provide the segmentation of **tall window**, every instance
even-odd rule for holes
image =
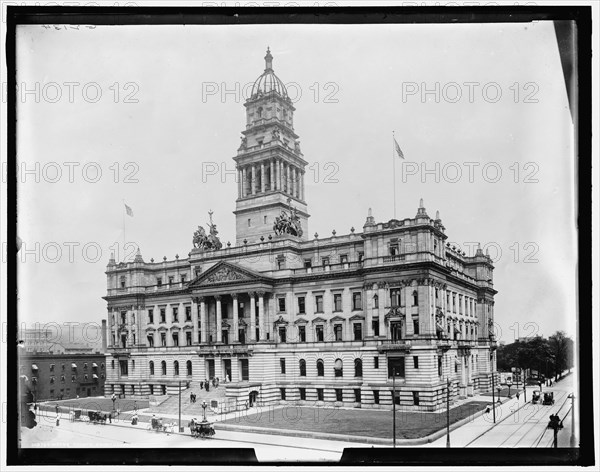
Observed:
[[[149,363],[149,369],[151,377],[153,374],[154,376],[154,363],[155,362],[151,361]]]
[[[166,375],[167,371],[166,361],[161,361],[161,373],[162,375]]]
[[[413,306],[417,306],[418,304],[418,293],[415,289],[412,294],[413,304]]]
[[[374,320],[372,321],[372,325],[373,335],[375,336],[379,336],[379,322],[378,320]]]
[[[354,292],[353,295],[353,310],[361,310],[362,308],[362,296],[361,292]]]
[[[373,308],[375,309],[379,308],[379,299],[378,295],[374,295],[373,298]]]
[[[161,308],[160,311],[160,321],[161,323],[165,323],[166,321],[166,310],[165,308]]]
[[[162,347],[166,347],[166,334],[165,332],[161,332],[160,334],[161,340],[161,345]]]
[[[192,332],[190,331],[188,331],[185,333],[186,337],[186,344],[187,346],[191,346],[192,344]]]
[[[354,323],[353,326],[354,339],[355,341],[362,340],[362,323]]]
[[[316,312],[319,313],[323,313],[323,295],[316,295],[315,298]]]
[[[286,335],[286,327],[282,326],[280,326],[278,330],[279,334],[279,338],[281,343],[285,343],[287,342]]]
[[[305,308],[305,297],[303,296],[299,296],[298,299],[298,310],[299,314],[304,314],[306,313]]]
[[[341,311],[342,311],[342,294],[334,294],[334,311],[338,312]]]
[[[178,361],[174,361],[173,368],[174,366],[174,375],[177,376],[179,375],[179,363]]]
[[[335,341],[342,341],[342,325],[340,324],[336,324],[335,326],[334,324],[334,329]]]
[[[282,312],[286,311],[285,297],[279,297],[278,300],[278,307],[280,312]]]
[[[186,321],[191,321],[191,308],[190,306],[186,306],[185,309],[185,317]]]
[[[282,374],[286,374],[286,362],[284,358],[281,358],[280,361],[280,373]]]
[[[401,378],[405,377],[405,357],[399,357],[395,358],[388,358],[388,377],[392,379],[394,371],[396,377],[401,377]]]
[[[178,309],[177,307],[173,307],[172,310],[172,321],[174,322],[178,322]]]
[[[357,357],[354,361],[354,376],[357,377],[362,377],[363,375],[363,368],[362,359],[358,358]]]
[[[304,326],[299,326],[298,329],[299,341],[302,342],[306,342],[306,327]]]
[[[149,309],[148,312],[148,323],[152,324],[153,323],[154,323],[153,309]]]
[[[323,342],[324,340],[324,330],[323,325],[317,325],[315,329],[317,341],[319,342]]]
[[[189,360],[187,361],[186,362],[186,375],[188,376],[192,376],[192,362],[193,361]]]
[[[334,363],[334,376],[337,377],[343,377],[343,364],[342,360],[338,358]]]
[[[419,335],[420,334],[419,327],[419,321],[418,319],[414,319],[413,322],[413,330],[415,335]]]
[[[172,333],[173,345],[174,346],[179,346],[179,339],[178,334],[179,333],[176,332]]]
[[[317,376],[322,377],[324,376],[324,362],[322,359],[318,359],[316,363],[317,371]]]
[[[316,389],[317,393],[317,397],[318,401],[324,401],[324,389],[322,388],[318,388]]]
[[[304,359],[300,359],[299,364],[299,366],[300,376],[305,377],[306,377],[306,362]]]

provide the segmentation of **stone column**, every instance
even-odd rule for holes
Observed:
[[[222,314],[221,299],[221,295],[217,295],[215,296],[216,302],[216,342],[221,344],[222,340]]]
[[[241,171],[242,177],[241,187],[242,197],[245,197],[247,192],[247,171],[246,167],[242,167]]]
[[[378,313],[379,319],[379,335],[383,337],[389,337],[386,329],[385,316],[385,307],[387,306],[386,289],[381,286],[378,287],[379,305]]]
[[[261,162],[260,172],[261,184],[261,193],[264,193],[265,191],[265,171],[264,162],[265,161]]]
[[[292,194],[291,183],[291,166],[288,164],[286,164],[285,168],[286,188],[286,192],[290,195]]]
[[[255,296],[254,292],[250,292],[249,294],[250,300],[250,322],[249,324],[250,328],[249,339],[252,341],[257,341],[255,332],[256,324],[255,317],[256,319],[255,306]]]
[[[275,190],[275,181],[274,164],[274,160],[271,160],[269,165],[270,179],[270,190],[273,191]]]
[[[304,171],[301,171],[300,178],[300,196],[299,198],[303,201],[304,201],[305,183],[304,181],[305,173]]]
[[[242,173],[241,169],[238,168],[237,174],[238,198],[241,198],[242,191],[241,187],[242,183]]]
[[[258,326],[259,328],[259,340],[265,340],[266,336],[265,334],[264,323],[264,296],[265,292],[261,291],[262,292],[258,292],[259,302],[259,314],[258,312],[259,318]]]
[[[201,340],[202,344],[207,344],[208,335],[208,323],[206,309],[206,302],[205,297],[199,297],[200,305],[200,320]]]
[[[373,314],[373,289],[369,287],[366,291],[367,300],[366,301],[366,325],[365,334],[368,339],[373,336],[372,324]]]
[[[256,191],[256,165],[252,165],[251,174],[251,194],[254,195],[255,195]]]
[[[233,342],[239,342],[239,330],[238,307],[238,293],[232,293],[231,296],[233,300]],[[233,358],[232,363],[233,365]]]
[[[193,329],[192,336],[192,344],[197,344],[198,342],[198,330],[199,332],[198,325],[198,299],[194,297],[192,299],[192,306],[191,310],[192,318]]]

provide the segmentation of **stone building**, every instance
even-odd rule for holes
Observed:
[[[235,160],[238,172],[238,197],[236,201],[236,245],[222,245],[211,212],[208,232],[200,226],[194,235],[193,247],[187,258],[145,262],[139,250],[132,262],[117,263],[112,257],[107,267],[108,341],[106,394],[119,393],[135,396],[176,393],[179,381],[194,382],[215,376],[227,381],[227,404],[235,409],[256,402],[267,405],[282,403],[340,405],[368,408],[392,408],[392,377],[395,375],[396,403],[414,409],[435,410],[444,406],[447,381],[453,398],[489,390],[495,365],[493,264],[480,248],[472,258],[450,246],[439,213],[431,219],[421,201],[414,217],[377,223],[370,210],[361,230],[324,238],[308,236],[308,215],[304,184],[305,162],[293,125],[294,109],[283,82],[274,74],[271,53],[267,50],[265,72],[255,81],[250,98],[245,103],[247,122]]]

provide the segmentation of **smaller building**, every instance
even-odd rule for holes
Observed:
[[[104,394],[104,386],[106,374],[105,355],[99,352],[91,353],[77,353],[57,354],[49,352],[37,352],[33,353],[25,352],[19,356],[20,374],[24,388],[28,391],[20,392],[24,395],[30,393],[32,401],[41,401],[82,397],[99,396]]]

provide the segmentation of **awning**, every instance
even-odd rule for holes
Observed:
[[[93,362],[95,363],[92,363],[92,367],[95,368],[99,367],[98,366],[97,363]]]
[[[76,363],[72,363],[71,366],[72,368],[76,369],[77,367]]]
[[[38,370],[38,366],[36,364],[32,364],[32,370]]]
[[[96,379],[98,379],[98,375],[97,374],[93,374],[93,378]]]

